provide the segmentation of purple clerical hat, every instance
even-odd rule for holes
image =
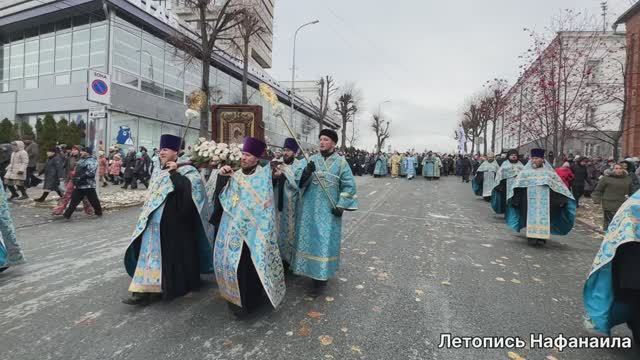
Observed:
[[[177,152],[179,152],[181,143],[181,137],[170,134],[162,134],[160,140],[160,144],[159,148],[162,149],[164,148],[173,150]]]
[[[245,137],[244,139],[242,151],[249,153],[257,157],[261,157],[265,151],[266,145],[264,142],[256,138],[250,137]]]
[[[531,150],[531,157],[545,158],[544,157],[545,153],[545,149],[535,148]]]
[[[297,152],[299,149],[299,147],[297,141],[293,138],[286,138],[284,142],[284,146],[282,146],[286,149],[289,149],[293,151],[293,152]]]

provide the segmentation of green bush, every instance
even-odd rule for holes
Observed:
[[[21,138],[24,139],[30,138],[29,139],[35,140],[35,135],[32,127],[28,122],[24,121],[23,120],[20,124],[20,128]]]
[[[69,126],[69,130],[68,145],[81,145],[81,141],[83,137],[81,135],[81,130],[76,123],[72,121]]]
[[[4,118],[0,123],[0,143],[8,143],[15,140],[17,138],[17,134],[14,127],[13,123],[7,118]]]
[[[47,114],[43,121],[42,133],[38,135],[38,141],[40,154],[40,158],[44,161],[46,158],[46,152],[48,149],[57,145],[58,137],[57,126],[55,120],[51,114]]]
[[[42,119],[40,118],[38,118],[35,127],[36,135],[37,139],[35,140],[39,141],[39,137],[42,135],[43,127]]]

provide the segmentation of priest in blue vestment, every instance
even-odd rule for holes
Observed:
[[[431,180],[438,180],[440,177],[440,171],[442,163],[439,157],[435,155],[430,151],[427,155],[423,160],[422,167],[422,174],[426,179]]]
[[[19,245],[17,242],[15,230],[4,188],[4,186],[0,178],[0,272],[6,270],[9,266],[18,265],[24,263],[24,258]]]
[[[218,196],[220,200],[216,205],[222,212],[218,225],[214,253],[214,264],[217,281],[221,295],[226,299],[231,310],[237,316],[245,316],[269,301],[273,307],[277,307],[283,299],[285,294],[284,269],[278,245],[272,174],[272,168],[268,161],[260,161],[267,145],[259,139],[246,137],[243,144],[240,169],[235,171],[227,164],[220,169],[218,183],[223,183],[223,187]]]
[[[355,180],[346,160],[336,152],[335,148],[338,141],[338,136],[336,132],[330,129],[323,129],[320,133],[320,153],[313,155],[303,173],[300,182],[300,186],[304,191],[299,209],[297,232],[297,239],[293,255],[292,269],[295,274],[306,276],[314,280],[314,292],[318,294],[330,278],[334,277],[339,267],[342,236],[342,216],[344,211],[352,211],[357,210],[358,204]]]
[[[375,160],[374,177],[383,177],[387,175],[388,173],[388,160],[385,154],[381,152],[379,152]]]
[[[530,244],[546,243],[552,234],[557,235],[565,235],[569,233],[574,225],[576,213],[576,202],[572,194],[564,184],[552,167],[544,158],[545,151],[541,149],[532,149],[531,158],[529,162],[517,176],[513,186],[513,195],[507,198],[508,207],[516,211],[507,211],[506,221],[509,227],[517,232],[526,227],[526,236]]]
[[[292,251],[296,238],[296,219],[300,196],[299,182],[303,171],[307,163],[305,159],[297,159],[296,156],[299,150],[299,146],[297,142],[294,138],[287,138],[284,143],[283,162],[278,164],[274,164],[274,186],[277,230],[278,234],[278,244],[283,262],[286,268],[291,264]]]
[[[495,176],[499,169],[498,165],[493,154],[489,153],[486,160],[480,164],[472,181],[472,187],[476,196],[481,196],[488,201],[491,199],[491,194],[495,184]]]
[[[603,241],[593,263],[583,290],[583,300],[587,318],[585,324],[587,328],[609,336],[613,327],[617,325],[626,323],[631,330],[635,342],[640,340],[640,196],[640,192],[636,192],[619,208],[609,226]]]
[[[495,185],[492,191],[491,200],[492,208],[496,214],[504,214],[507,209],[507,198],[511,198],[513,194],[513,186],[517,176],[524,166],[519,160],[519,155],[517,150],[513,149],[508,151],[505,161],[503,161],[495,177]]]
[[[159,166],[155,166],[148,189],[148,194],[124,257],[126,271],[133,278],[128,289],[133,295],[122,302],[132,305],[146,305],[161,298],[170,299],[181,296],[200,288],[200,274],[213,273],[212,252],[213,228],[208,221],[211,215],[212,208],[206,194],[205,185],[200,174],[196,168],[190,165],[187,158],[179,158],[182,142],[180,137],[168,134],[160,137]]]
[[[408,154],[407,154],[404,160],[404,166],[406,170],[407,178],[407,179],[411,180],[412,179],[416,176],[417,160],[414,154],[410,153]]]

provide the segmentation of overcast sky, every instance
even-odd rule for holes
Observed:
[[[297,51],[297,80],[319,79],[323,75],[331,74],[339,85],[353,81],[363,94],[364,101],[356,118],[359,135],[358,147],[372,149],[375,142],[375,135],[370,129],[371,113],[376,112],[379,102],[393,100],[381,107],[385,118],[391,119],[391,145],[393,150],[406,150],[411,148],[447,152],[457,148],[452,135],[460,116],[460,109],[466,98],[478,91],[486,80],[501,77],[513,82],[518,75],[519,57],[529,46],[529,38],[523,31],[524,26],[542,31],[550,22],[551,17],[568,8],[598,14],[601,0],[466,0],[450,1],[416,0],[375,1],[367,0],[275,0],[273,59],[273,68],[269,71],[277,80],[290,80],[293,34],[298,26],[313,19],[319,19],[320,23],[305,28],[298,34]],[[609,24],[632,4],[633,0],[609,0]]]

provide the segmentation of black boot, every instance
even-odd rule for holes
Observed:
[[[324,290],[327,284],[327,281],[313,279],[313,293],[315,296],[319,296]]]
[[[43,193],[40,198],[34,199],[35,202],[44,202],[47,197],[49,193],[50,192],[43,192]]]
[[[132,293],[131,297],[123,299],[122,300],[123,303],[129,305],[133,305],[146,306],[160,299],[159,294],[147,293]]]

